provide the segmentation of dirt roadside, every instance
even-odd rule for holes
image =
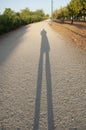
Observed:
[[[74,24],[73,25],[69,23],[65,22],[67,23],[63,23],[53,22],[54,23],[50,24],[51,28],[53,29],[58,33],[63,36],[66,40],[70,40],[71,42],[75,44],[79,47],[85,51],[86,51],[86,22],[74,22]]]

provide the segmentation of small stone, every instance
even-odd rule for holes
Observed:
[[[69,130],[77,130],[77,128],[69,128]]]

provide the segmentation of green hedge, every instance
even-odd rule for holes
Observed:
[[[23,25],[26,25],[27,24],[36,22],[41,21],[45,19],[45,15],[42,10],[40,10],[33,12],[29,11],[29,9],[26,9],[28,8],[22,10],[22,11],[17,13],[13,11],[9,8],[6,8],[3,14],[1,15],[0,16],[0,34],[2,34],[6,32],[8,32],[13,29],[17,28]]]

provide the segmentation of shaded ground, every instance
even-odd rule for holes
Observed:
[[[74,43],[79,47],[85,50],[86,50],[86,23],[82,22],[74,22],[74,24],[73,25],[69,23],[67,23],[67,22],[63,24],[61,23],[59,23],[53,22],[52,27],[55,31],[62,35],[65,39],[70,40]]]

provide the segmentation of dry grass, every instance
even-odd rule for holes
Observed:
[[[79,47],[85,50],[86,52],[86,23],[84,22],[74,22],[74,24],[73,25],[67,22],[63,23],[53,22],[51,27],[58,33],[68,40],[72,41],[72,43],[74,43]]]

